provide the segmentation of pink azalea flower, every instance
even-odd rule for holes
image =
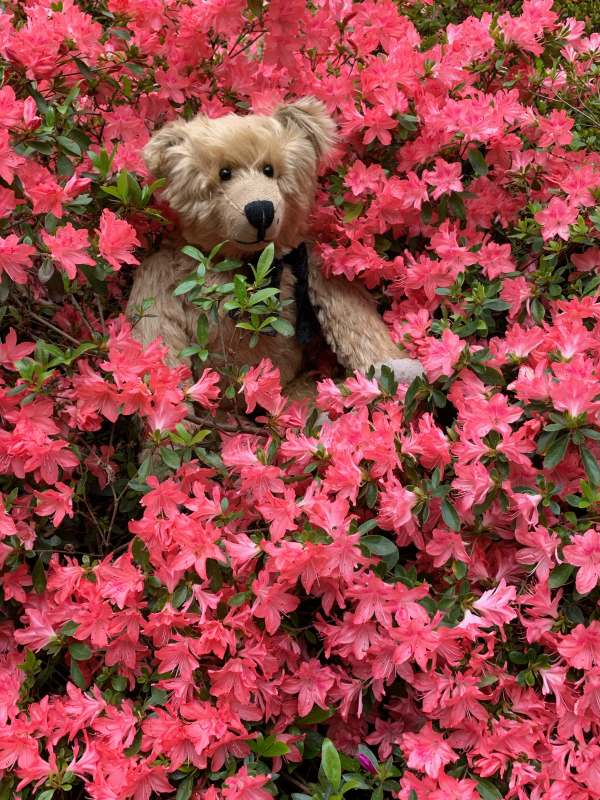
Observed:
[[[595,587],[600,579],[600,532],[593,527],[583,534],[572,536],[571,543],[563,548],[563,557],[566,562],[578,567],[576,578],[576,590],[581,594],[587,594]]]
[[[274,367],[269,359],[262,359],[257,366],[253,367],[243,376],[241,392],[243,392],[246,402],[246,413],[251,414],[258,404],[270,413],[275,410],[281,391],[280,374],[278,369]]]
[[[32,268],[31,258],[37,251],[30,245],[24,243],[20,243],[18,238],[15,234],[11,234],[4,238],[0,237],[0,275],[5,272],[12,281],[18,284],[26,284],[28,279],[26,270]]]
[[[428,379],[432,382],[436,380],[443,375],[449,376],[463,351],[466,345],[464,341],[450,330],[451,329],[445,328],[440,339],[435,339],[428,337],[424,346],[425,351],[421,356],[421,360],[427,372]]]
[[[137,266],[140,262],[133,256],[132,250],[140,245],[134,228],[127,222],[118,218],[115,214],[108,209],[104,209],[100,218],[99,237],[99,250],[101,255],[115,271],[119,271],[123,263]]]
[[[0,339],[0,365],[5,369],[15,371],[15,362],[31,354],[35,349],[36,345],[32,342],[23,342],[17,345],[17,336],[15,330],[11,327],[7,332],[4,343]]]
[[[35,513],[40,516],[52,516],[53,526],[58,527],[66,515],[73,519],[74,514],[72,503],[72,499],[74,492],[72,488],[59,481],[56,484],[56,490],[49,489],[43,492],[34,492],[37,502]]]
[[[402,747],[407,756],[407,765],[411,768],[424,772],[432,778],[437,778],[447,764],[458,759],[458,754],[450,747],[441,734],[437,733],[429,722],[420,730],[418,734],[406,733],[402,735]]]
[[[589,670],[593,666],[600,666],[600,622],[594,620],[587,627],[582,624],[577,625],[570,633],[562,638],[557,648],[559,652],[570,666],[579,669]]]
[[[42,239],[49,249],[52,258],[66,273],[72,281],[76,278],[78,265],[94,266],[95,262],[88,253],[89,241],[87,230],[81,229],[75,229],[70,222],[59,228],[54,236],[42,231]]]
[[[434,188],[432,195],[433,199],[437,200],[444,194],[454,192],[461,192],[464,188],[461,180],[462,172],[462,167],[460,162],[449,163],[443,159],[437,158],[435,161],[435,168],[432,170],[426,170],[423,174],[423,179]]]
[[[372,108],[368,108],[364,113],[364,124],[365,132],[363,138],[364,144],[369,144],[377,139],[384,146],[390,145],[392,138],[390,131],[394,130],[398,124],[396,120],[391,117],[379,106]]]
[[[220,378],[218,373],[209,369],[205,369],[200,378],[193,386],[186,390],[186,395],[206,409],[212,409],[216,407],[220,392],[218,385]]]
[[[223,796],[224,800],[271,800],[272,796],[267,790],[262,788],[270,779],[270,775],[260,775],[250,776],[245,765],[235,774],[226,779],[223,791]]]
[[[328,694],[335,682],[334,674],[330,668],[322,667],[318,659],[313,658],[302,663],[294,677],[287,678],[284,683],[285,692],[298,696],[298,716],[305,716],[310,712],[314,705],[324,709],[328,707],[326,701]]]
[[[496,588],[483,593],[480,598],[473,603],[473,607],[481,614],[483,618],[488,624],[501,626],[505,623],[509,622],[516,616],[516,612],[510,605],[516,600],[516,590],[514,586],[507,586],[506,582],[503,578]]]
[[[577,206],[572,206],[566,201],[559,197],[553,197],[548,204],[546,208],[538,212],[534,215],[537,222],[539,222],[542,228],[542,235],[544,242],[557,236],[564,240],[568,240],[570,235],[569,226],[575,222],[579,212]]]

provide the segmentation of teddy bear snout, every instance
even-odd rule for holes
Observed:
[[[269,200],[258,200],[247,203],[244,208],[245,215],[250,223],[258,231],[258,239],[262,240],[266,231],[270,226],[274,220],[275,212],[274,204]]]

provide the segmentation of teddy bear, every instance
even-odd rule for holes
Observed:
[[[173,292],[176,286],[193,271],[195,263],[180,251],[188,243],[205,252],[225,241],[221,253],[249,263],[271,242],[275,245],[277,281],[284,310],[282,316],[296,329],[294,337],[261,335],[252,348],[249,333],[239,328],[230,313],[219,311],[217,322],[210,325],[207,348],[210,354],[207,366],[220,366],[212,361],[217,357],[236,367],[251,366],[267,357],[280,372],[282,389],[293,398],[295,385],[306,388],[302,373],[307,350],[319,349],[319,335],[331,349],[340,365],[348,371],[378,371],[387,364],[401,383],[409,383],[423,371],[419,362],[403,355],[391,338],[371,294],[360,284],[338,276],[325,278],[317,259],[310,253],[308,221],[316,190],[318,164],[335,146],[336,128],[324,105],[310,96],[280,106],[271,114],[229,114],[214,119],[201,114],[188,121],[179,118],[156,131],[144,148],[143,156],[152,176],[165,179],[161,194],[178,218],[179,229],[176,238],[166,242],[136,270],[126,315],[135,320],[134,335],[145,346],[161,336],[171,364],[182,363],[181,352],[195,341],[198,310]],[[230,282],[231,274],[209,271],[206,282]],[[154,299],[150,312],[139,316],[139,309],[148,298]]]

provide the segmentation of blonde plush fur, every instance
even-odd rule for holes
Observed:
[[[272,115],[228,115],[214,120],[201,115],[188,122],[179,119],[158,131],[145,148],[144,157],[152,174],[167,179],[162,195],[179,216],[182,240],[171,242],[146,260],[137,271],[127,310],[132,318],[145,299],[153,298],[152,310],[135,324],[135,335],[144,345],[161,336],[175,364],[181,350],[194,341],[197,317],[195,308],[173,295],[174,288],[193,269],[193,262],[179,251],[186,241],[206,251],[227,239],[226,253],[243,257],[263,249],[268,241],[273,241],[279,256],[306,240],[309,211],[314,199],[318,160],[329,151],[335,140],[335,126],[321,103],[311,98],[306,98],[281,107]],[[343,367],[365,371],[371,366],[391,363],[399,379],[409,380],[421,371],[419,363],[402,358],[366,290],[341,278],[325,280],[318,264],[311,259],[309,270],[309,293],[326,339]],[[302,370],[303,353],[295,338],[261,337],[256,348],[250,348],[248,334],[236,328],[233,320],[221,312],[218,323],[208,332],[212,366],[254,364],[266,356],[280,369],[283,386],[289,386]],[[255,201],[271,201],[275,216],[258,243],[257,232],[245,215],[245,205]],[[294,279],[289,268],[284,268],[281,284],[282,299],[293,298]],[[228,273],[210,273],[208,280],[223,282],[232,279]],[[285,310],[285,317],[294,325],[295,309],[293,303]],[[221,180],[221,169],[230,170],[230,179]],[[273,168],[273,178],[262,171],[267,164]]]

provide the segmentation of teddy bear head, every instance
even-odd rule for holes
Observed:
[[[179,216],[184,236],[189,241],[207,250],[220,242],[228,241],[228,252],[251,253],[264,249],[267,243],[274,242],[278,249],[295,247],[302,238],[315,192],[318,160],[328,153],[334,143],[335,126],[322,103],[313,98],[306,97],[276,109],[272,115],[226,115],[215,119],[201,114],[189,121],[179,120],[169,123],[152,136],[142,153],[153,176],[164,178],[163,197]]]

